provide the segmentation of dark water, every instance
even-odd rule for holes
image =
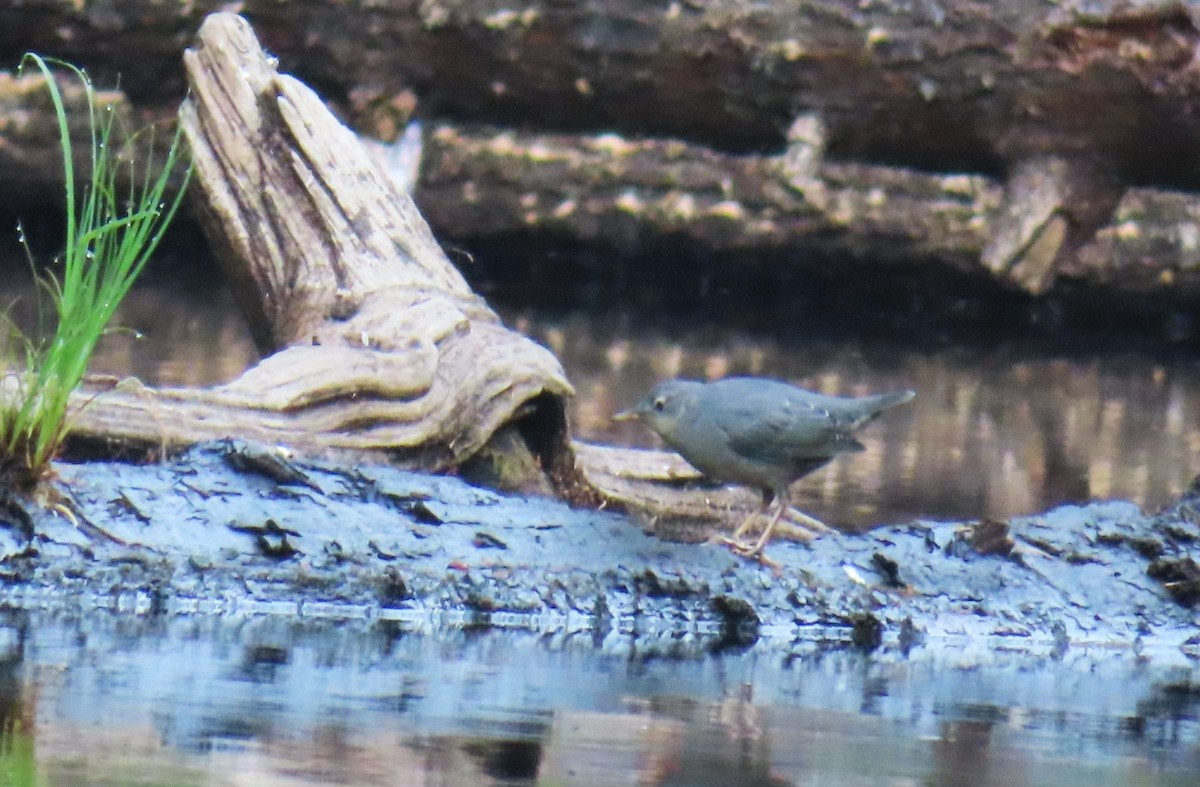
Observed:
[[[1193,784],[1200,773],[1200,697],[1194,665],[1179,657],[1149,662],[1130,653],[986,654],[944,645],[869,657],[851,651],[756,650],[675,660],[622,649],[621,643],[507,632],[429,631],[414,623],[331,619],[299,621],[265,616],[146,619],[96,610],[85,615],[10,613],[0,617],[4,646],[0,668],[0,777],[19,784],[264,784],[879,785],[1058,785]]]

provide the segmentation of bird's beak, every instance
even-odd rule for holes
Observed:
[[[612,420],[617,421],[624,421],[635,420],[639,417],[639,413],[633,409],[625,410],[617,413],[612,416]]]

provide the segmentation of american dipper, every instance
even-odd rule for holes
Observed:
[[[828,463],[838,454],[864,450],[852,433],[879,415],[884,410],[912,399],[916,392],[906,391],[856,398],[825,396],[770,379],[741,377],[706,383],[677,379],[660,384],[632,409],[613,416],[617,420],[640,419],[705,476],[717,481],[738,483],[762,489],[763,509],[750,515],[726,542],[746,557],[759,557],[788,505],[790,484]],[[757,542],[750,544],[741,540],[757,516],[765,516],[773,503],[776,507]],[[800,513],[799,520],[820,531],[829,529],[817,520]]]

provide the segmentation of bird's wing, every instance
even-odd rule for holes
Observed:
[[[806,459],[827,458],[839,453],[862,450],[862,445],[851,436],[846,419],[800,396],[780,396],[778,391],[763,395],[745,389],[736,397],[725,398],[718,407],[709,408],[714,422],[727,435],[729,447],[739,454],[753,460],[774,463],[792,463]]]

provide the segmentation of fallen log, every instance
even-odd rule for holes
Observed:
[[[1200,124],[1194,108],[1196,23],[1192,7],[1176,2],[1137,4],[1108,0],[1084,5],[1017,0],[1002,5],[956,0],[918,4],[848,0],[676,3],[655,6],[630,0],[524,4],[518,9],[495,0],[470,0],[448,4],[395,0],[380,3],[276,2],[249,0],[238,7],[285,66],[364,121],[395,105],[403,112],[419,97],[425,116],[569,131],[603,128],[630,135],[668,135],[725,150],[779,148],[794,117],[806,111],[821,116],[836,154],[980,171],[1005,169],[1032,155],[1091,153],[1114,162],[1123,176],[1143,183],[1175,178],[1191,165],[1158,155],[1164,148],[1193,161]],[[208,14],[224,7],[217,1],[167,5],[143,0],[112,6],[24,0],[0,3],[0,61],[15,60],[28,48],[64,57],[123,84],[141,104],[174,104],[186,83],[176,56]]]
[[[428,221],[445,237],[476,245],[497,237],[553,238],[635,254],[667,238],[686,241],[692,248],[716,255],[765,255],[798,270],[860,270],[875,277],[903,279],[919,266],[928,272],[929,285],[954,290],[950,274],[998,282],[1001,288],[1045,294],[1061,283],[1111,297],[1136,296],[1144,313],[1183,308],[1200,294],[1200,248],[1195,217],[1200,215],[1200,198],[1191,193],[1144,187],[1117,190],[1111,182],[1098,183],[1091,167],[1054,158],[1030,160],[1005,180],[978,174],[936,174],[905,168],[827,159],[822,136],[797,137],[777,154],[731,154],[680,140],[631,140],[611,134],[547,135],[438,122],[425,133],[424,155],[414,196]],[[12,174],[7,198],[58,200],[59,161],[52,116],[40,77],[0,78],[0,115],[19,113],[25,122],[0,127],[0,170]],[[133,112],[123,92],[107,91],[97,98],[129,118]],[[1081,224],[1069,212],[1091,198],[1100,195]],[[81,157],[86,150],[85,128],[75,130]],[[1046,186],[1026,186],[1028,176]],[[70,91],[66,99],[83,108]]]
[[[1054,159],[1032,162],[1006,182],[982,175],[934,174],[909,169],[812,158],[800,174],[793,161],[807,149],[801,140],[776,155],[733,155],[675,140],[631,140],[610,135],[549,135],[438,125],[429,132],[416,196],[431,221],[454,237],[483,242],[492,237],[543,236],[626,251],[666,238],[679,239],[706,253],[788,255],[787,266],[799,269],[859,269],[874,277],[905,277],[919,264],[934,273],[993,279],[1006,289],[1045,294],[1059,281],[1111,294],[1160,297],[1159,309],[1200,296],[1200,261],[1194,217],[1200,216],[1200,200],[1194,194],[1139,187],[1121,191],[1085,175],[1072,176],[1079,166]],[[1035,177],[1058,172],[1056,184],[1047,189],[1030,188],[1022,171]],[[1087,207],[1082,225],[1071,213],[1073,206]]]

